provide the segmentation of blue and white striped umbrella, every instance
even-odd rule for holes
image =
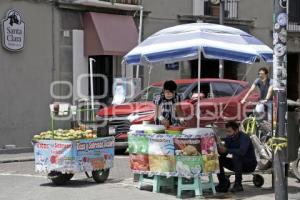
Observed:
[[[263,60],[266,62],[272,62],[273,51],[259,40],[253,36],[239,29],[221,25],[204,23],[194,23],[188,24],[180,25],[164,29],[152,35],[124,56],[124,60],[127,65],[137,65],[145,63],[155,63],[160,62],[169,63],[186,60],[196,59],[200,49],[206,59],[207,58],[228,60],[245,63],[252,63],[258,60]]]

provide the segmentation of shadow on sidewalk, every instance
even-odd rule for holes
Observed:
[[[273,199],[274,199],[274,189],[271,188],[273,187],[268,187],[258,188],[254,186],[248,185],[244,185],[244,192],[239,193],[235,194],[234,195],[236,200],[241,199],[239,200],[246,199],[252,197],[252,198],[257,196],[257,199],[263,197],[261,196],[266,197]],[[300,184],[299,187],[293,186],[288,186],[288,193],[291,194],[295,194],[299,193],[300,189]]]
[[[216,195],[212,195],[212,192],[208,190],[205,190],[203,194],[203,198],[201,199],[219,199],[242,200],[252,198],[258,199],[267,198],[264,200],[274,199],[274,191],[271,187],[267,187],[259,188],[252,185],[244,184],[244,192],[236,193],[236,194],[228,192],[229,193],[217,193]],[[165,188],[161,188],[161,193],[172,196],[176,197],[177,193],[176,194],[176,189],[173,190]],[[184,191],[182,194],[182,199],[190,199],[195,197],[195,195],[193,191]],[[299,187],[293,186],[289,186],[288,189],[288,193],[291,194],[296,194],[300,192],[300,184]],[[152,192],[152,187],[150,186],[145,186],[141,189],[145,192]]]
[[[52,187],[69,188],[81,188],[93,186],[99,185],[110,184],[120,183],[121,182],[125,180],[121,179],[108,179],[106,182],[102,183],[97,183],[91,178],[87,178],[83,179],[77,179],[68,181],[66,184],[62,185],[54,185],[49,179],[49,182],[48,183],[44,183],[39,186],[46,187]]]

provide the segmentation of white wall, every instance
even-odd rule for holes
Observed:
[[[88,75],[88,58],[84,56],[84,31],[82,30],[73,30],[73,59],[73,104],[79,98],[83,98],[82,94],[83,95],[88,96],[88,77],[82,78],[82,79],[79,77],[85,74]]]
[[[21,52],[15,53],[9,52],[0,46],[0,95],[1,93],[0,106],[1,110],[0,115],[0,148],[7,144],[14,144],[20,147],[27,147],[31,146],[31,139],[33,135],[50,128],[50,123],[49,104],[52,100],[50,93],[50,85],[52,81],[54,61],[53,56],[52,17],[52,10],[50,4],[40,3],[35,3],[23,1],[12,1],[0,0],[0,12],[1,20],[5,15],[7,10],[12,8],[17,9],[23,14],[23,19],[26,25],[25,42],[24,48]]]

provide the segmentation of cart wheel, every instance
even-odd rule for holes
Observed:
[[[253,176],[253,184],[257,187],[262,187],[264,184],[264,180],[263,176],[256,174],[254,175]]]
[[[53,184],[58,185],[62,185],[69,181],[70,180],[71,180],[74,175],[75,174],[64,174],[60,172],[52,171],[48,174],[48,178],[52,181]]]
[[[108,179],[109,173],[110,170],[108,169],[104,169],[106,170],[100,170],[92,171],[92,176],[94,180],[98,183],[103,183]]]

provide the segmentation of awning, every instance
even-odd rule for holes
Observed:
[[[85,56],[100,55],[115,55],[122,56],[129,52],[133,48],[138,44],[138,32],[134,21],[131,16],[109,14],[88,12],[84,14],[84,44]]]

